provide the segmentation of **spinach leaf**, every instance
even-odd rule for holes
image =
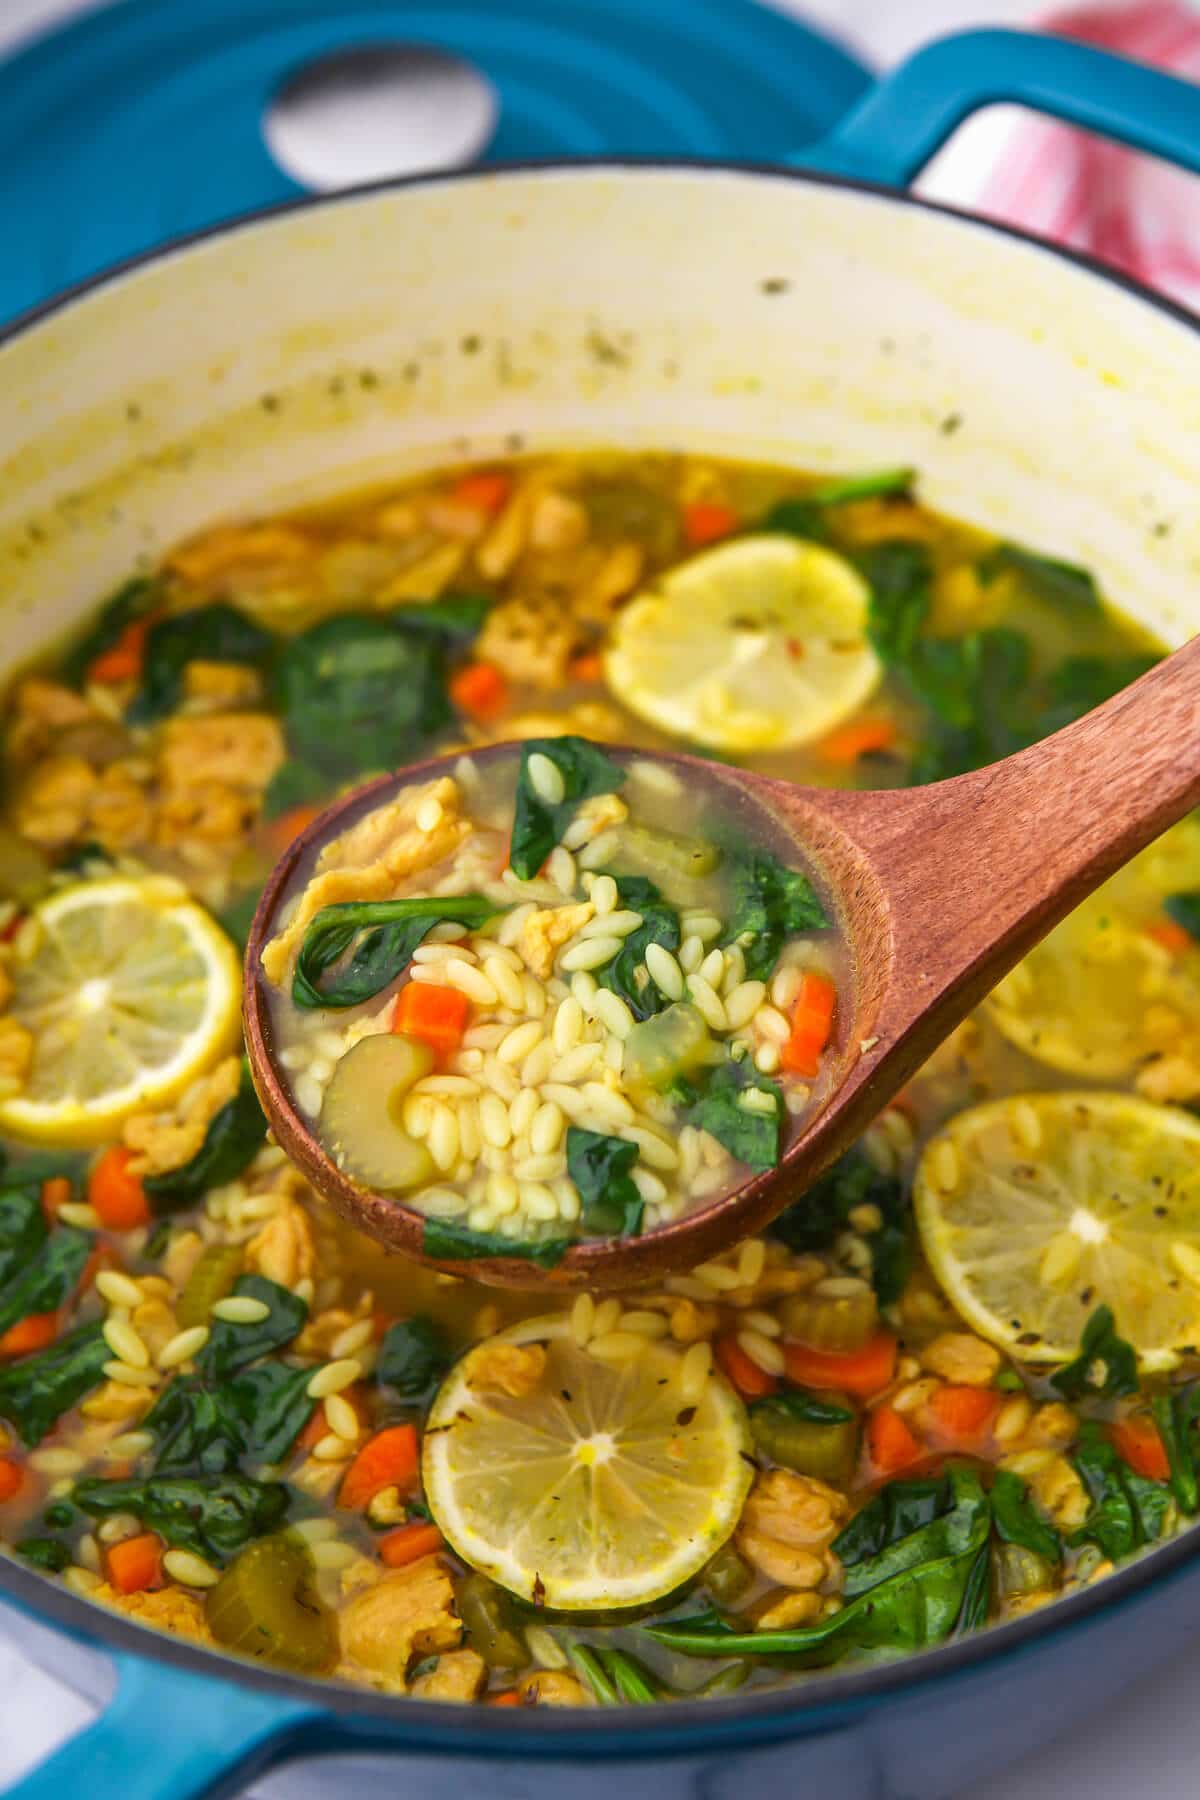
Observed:
[[[579,1192],[582,1204],[581,1219],[589,1235],[607,1237],[637,1236],[641,1229],[645,1204],[630,1174],[638,1156],[636,1143],[571,1125],[566,1134],[567,1173]]]
[[[147,634],[141,684],[126,712],[127,723],[150,724],[172,713],[182,699],[185,668],[192,661],[205,660],[258,665],[265,663],[273,644],[272,636],[235,608],[222,602],[198,607],[159,620]]]
[[[640,1661],[622,1649],[615,1647],[602,1647],[595,1651],[620,1699],[632,1704],[651,1704],[664,1697],[661,1686]]]
[[[62,662],[62,678],[70,685],[78,687],[84,683],[91,664],[100,656],[117,645],[130,625],[145,617],[160,600],[162,585],[155,579],[135,576],[119,587],[102,608],[93,625],[68,651]]]
[[[1067,657],[1051,671],[1046,682],[1046,697],[1040,708],[1037,735],[1047,735],[1073,722],[1103,703],[1154,667],[1161,658],[1144,655],[1108,657],[1090,655]]]
[[[445,690],[445,643],[431,634],[403,630],[394,619],[365,614],[342,614],[322,621],[288,641],[278,656],[273,676],[274,698],[283,716],[290,752],[334,782],[402,764],[453,719]]]
[[[946,1493],[936,1515],[904,1530],[897,1528],[904,1509],[892,1514],[881,1546],[870,1555],[856,1558],[845,1567],[842,1593],[849,1598],[866,1593],[900,1573],[945,1555],[949,1547],[965,1547],[967,1538],[974,1536],[980,1515],[987,1519],[988,1505],[975,1475],[956,1469],[946,1477]]]
[[[495,1233],[476,1232],[448,1220],[426,1218],[423,1230],[423,1253],[431,1259],[444,1261],[475,1260],[493,1257],[528,1261],[542,1267],[553,1267],[562,1260],[573,1240],[567,1237],[548,1238],[523,1242]]]
[[[1001,543],[980,560],[976,568],[982,581],[988,586],[1003,574],[1014,573],[1031,594],[1065,612],[1077,616],[1100,613],[1100,601],[1094,578],[1086,568],[1058,559],[1047,557],[1011,543]]]
[[[0,1189],[0,1297],[7,1281],[28,1264],[42,1246],[49,1232],[41,1206],[39,1185]]]
[[[453,1356],[440,1328],[428,1316],[418,1315],[392,1325],[382,1339],[376,1369],[376,1379],[382,1385],[394,1391],[404,1403],[420,1404],[427,1398],[450,1365]]]
[[[528,739],[522,744],[509,858],[512,869],[522,879],[534,878],[567,828],[582,800],[614,791],[624,783],[626,773],[597,746],[582,737],[567,735],[558,738]],[[545,801],[536,791],[528,774],[530,757],[538,753],[552,762],[562,778],[563,800],[556,802]]]
[[[1163,902],[1164,909],[1170,919],[1184,928],[1194,940],[1200,941],[1200,891],[1190,891],[1168,895]]]
[[[711,1610],[696,1617],[648,1628],[648,1635],[658,1643],[683,1654],[706,1656],[802,1657],[828,1647],[836,1654],[851,1649],[915,1649],[942,1642],[979,1617],[982,1560],[987,1546],[990,1523],[989,1503],[974,1472],[955,1470],[950,1477],[951,1508],[916,1533],[920,1544],[904,1538],[860,1573],[856,1589],[841,1610],[814,1625],[774,1631],[739,1632],[730,1628]]]
[[[1123,1478],[1133,1506],[1142,1542],[1149,1544],[1157,1542],[1162,1533],[1173,1505],[1173,1495],[1169,1486],[1142,1476],[1127,1468]]]
[[[640,988],[635,974],[645,962],[645,949],[652,943],[660,944],[673,953],[680,947],[682,935],[678,912],[664,901],[656,884],[644,877],[614,875],[621,906],[641,913],[644,922],[624,939],[620,950],[610,963],[592,972],[599,984],[618,994],[638,1019],[648,1018],[670,1004],[651,978]]]
[[[852,1566],[877,1556],[892,1544],[927,1525],[950,1510],[953,1498],[948,1477],[938,1477],[890,1482],[859,1510],[835,1540],[832,1548],[844,1566]]]
[[[1030,641],[1022,634],[1007,628],[994,627],[959,638],[920,638],[901,672],[916,695],[932,713],[923,744],[912,764],[912,780],[922,782],[942,779],[991,763],[1027,746],[1041,734],[1029,708],[1032,661]]]
[[[1200,1403],[1200,1384],[1190,1388],[1156,1396],[1152,1403],[1152,1411],[1168,1458],[1170,1487],[1180,1509],[1187,1516],[1193,1516],[1200,1507],[1200,1483],[1198,1479],[1194,1431]]]
[[[1062,1560],[1062,1544],[1057,1532],[1039,1514],[1029,1498],[1025,1483],[1012,1471],[1000,1470],[995,1475],[990,1492],[993,1522],[998,1537],[1004,1542],[1028,1549],[1053,1566]]]
[[[808,497],[789,497],[776,502],[763,517],[759,529],[765,532],[784,534],[820,543],[828,542],[829,532],[824,509]]]
[[[166,1388],[143,1422],[157,1440],[154,1474],[179,1473],[221,1474],[236,1468],[243,1457],[257,1464],[278,1462],[288,1454],[317,1404],[306,1392],[312,1368],[293,1368],[277,1361],[264,1361],[241,1372],[223,1385],[212,1389],[199,1379],[176,1379]]]
[[[699,1079],[680,1077],[667,1092],[695,1127],[708,1131],[734,1156],[754,1170],[775,1167],[779,1160],[781,1133],[785,1112],[782,1090],[745,1060],[723,1062]],[[753,1100],[748,1107],[745,1100],[752,1092],[771,1097],[772,1105],[769,1111],[764,1101],[759,1108]]]
[[[20,1540],[14,1546],[15,1553],[34,1566],[50,1573],[60,1573],[73,1562],[70,1549],[56,1538],[31,1536]]]
[[[1133,1475],[1095,1424],[1085,1424],[1073,1461],[1093,1504],[1081,1527],[1067,1540],[1074,1546],[1088,1541],[1097,1544],[1107,1556],[1117,1561],[1158,1537],[1166,1512],[1167,1487]]]
[[[1131,1345],[1116,1333],[1113,1311],[1106,1305],[1099,1305],[1090,1315],[1081,1334],[1079,1355],[1050,1378],[1050,1383],[1064,1398],[1076,1400],[1089,1396],[1113,1397],[1135,1393],[1138,1386],[1136,1354]]]
[[[6,1186],[32,1188],[39,1193],[44,1181],[64,1176],[78,1189],[87,1166],[88,1156],[86,1152],[52,1150],[23,1153],[12,1163],[0,1151],[0,1170],[6,1173]]]
[[[747,978],[769,980],[785,940],[796,933],[828,928],[830,922],[818,896],[806,876],[783,865],[767,851],[753,850],[738,856],[732,865],[732,906],[730,922],[721,943],[741,945]]]
[[[324,801],[331,792],[332,782],[322,773],[300,758],[290,758],[276,771],[263,794],[262,817],[268,820],[274,819],[298,807],[316,804]]]
[[[235,1282],[232,1291],[233,1296],[257,1299],[268,1307],[267,1317],[253,1323],[239,1324],[220,1319],[212,1321],[209,1339],[197,1359],[198,1372],[208,1381],[221,1382],[259,1358],[281,1349],[300,1332],[308,1315],[307,1303],[285,1288],[259,1274],[241,1275]]]
[[[437,601],[407,603],[392,615],[393,622],[402,629],[423,632],[459,645],[471,642],[479,633],[493,602],[490,596],[480,594],[448,594]]]
[[[987,1623],[991,1583],[991,1556],[986,1544],[977,1554],[968,1574],[961,1607],[952,1635],[956,1637],[978,1630]]]
[[[235,1180],[254,1158],[266,1138],[267,1125],[247,1068],[243,1065],[238,1091],[210,1120],[201,1148],[181,1167],[144,1179],[143,1186],[155,1212],[161,1213],[194,1203],[208,1189]]]
[[[198,1477],[158,1475],[142,1479],[112,1480],[90,1477],[75,1483],[74,1501],[92,1517],[103,1519],[121,1511],[135,1514],[146,1528],[158,1532],[170,1546],[189,1550],[219,1565],[253,1539],[271,1532],[283,1521],[289,1504],[288,1490],[280,1483],[264,1483],[233,1473]]]
[[[821,483],[806,496],[814,504],[827,507],[870,498],[910,498],[917,471],[910,465],[866,472],[859,475],[831,479]]]
[[[318,1404],[306,1391],[314,1371],[309,1367],[293,1368],[276,1360],[266,1360],[237,1374],[222,1391],[241,1428],[242,1455],[255,1464],[273,1464],[284,1460]]]
[[[752,1416],[779,1416],[816,1424],[839,1424],[851,1422],[855,1416],[853,1411],[836,1403],[824,1400],[801,1389],[789,1389],[753,1401],[748,1410]]]
[[[34,1447],[53,1427],[61,1416],[103,1380],[103,1366],[112,1356],[99,1324],[87,1324],[60,1338],[43,1351],[20,1359],[0,1370],[0,1415],[14,1427],[25,1446]]]
[[[903,540],[886,540],[862,550],[856,560],[870,590],[867,635],[884,665],[906,669],[931,610],[933,573],[929,551],[924,545]]]
[[[881,1173],[860,1145],[855,1145],[831,1166],[804,1194],[773,1221],[767,1231],[797,1252],[828,1248],[840,1232],[848,1228],[850,1214],[861,1205],[874,1204],[882,1215],[883,1225],[868,1239],[872,1256],[872,1280],[880,1304],[890,1305],[898,1299],[906,1280],[910,1258],[909,1197],[904,1185],[893,1176]]]
[[[75,1291],[91,1250],[92,1240],[90,1235],[70,1227],[60,1226],[44,1240],[34,1260],[21,1267],[0,1293],[0,1335],[28,1316],[57,1310]]]
[[[481,925],[503,908],[479,895],[457,897],[417,897],[389,901],[336,903],[322,908],[307,926],[293,976],[292,1003],[304,1009],[353,1006],[370,998],[400,975],[429,931],[438,923],[450,921],[473,927]],[[331,985],[319,987],[320,977],[353,947],[352,954]]]

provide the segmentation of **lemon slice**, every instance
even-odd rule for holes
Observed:
[[[439,1528],[461,1558],[511,1591],[552,1608],[589,1611],[647,1605],[695,1575],[733,1532],[753,1476],[747,1419],[742,1404],[720,1376],[710,1378],[699,1401],[685,1403],[678,1384],[683,1352],[649,1339],[630,1364],[603,1363],[577,1344],[563,1315],[525,1321],[477,1346],[452,1370],[436,1397],[428,1419],[423,1458],[425,1494]],[[488,1362],[500,1346],[544,1344],[546,1364],[532,1391],[515,1398],[488,1382]]]
[[[848,560],[825,548],[788,536],[771,534],[743,537],[691,559],[662,576],[651,589],[634,598],[617,618],[605,660],[606,677],[614,693],[636,714],[666,732],[724,751],[770,751],[805,743],[821,736],[854,712],[878,684],[882,670],[866,635],[870,591]]]
[[[1030,1362],[1061,1362],[1076,1355],[1083,1326],[1097,1305],[1111,1306],[1119,1333],[1133,1345],[1146,1370],[1170,1368],[1183,1348],[1200,1344],[1200,1121],[1175,1109],[1109,1092],[1061,1092],[1012,1097],[965,1111],[928,1143],[917,1170],[913,1200],[925,1256],[951,1302],[975,1332]]]
[[[153,877],[142,880],[122,878],[85,883],[57,892],[33,911],[40,933],[31,957],[10,965],[14,988],[8,1014],[33,1033],[33,1063],[24,1089],[0,1102],[0,1129],[21,1137],[83,1146],[106,1138],[132,1111],[169,1101],[233,1043],[239,1018],[240,972],[235,949],[211,917],[173,881]]]

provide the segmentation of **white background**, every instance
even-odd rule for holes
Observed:
[[[973,1789],[963,1800],[1132,1800],[1197,1800],[1200,1763],[1200,1632],[1196,1652],[1167,1671],[1148,1677],[1139,1674],[1136,1644],[1130,1646],[1130,1687],[1123,1701],[1052,1747]],[[923,40],[962,25],[1016,24],[1030,15],[1022,0],[994,0],[990,6],[975,6],[971,0],[810,0],[801,10],[838,31],[877,66],[892,62]],[[8,1642],[0,1638],[0,1787],[87,1720],[88,1710],[74,1695],[26,1662]],[[933,188],[948,198],[970,199],[981,163],[995,140],[979,131],[942,161]],[[0,48],[40,25],[80,8],[70,0],[0,0]],[[1013,1737],[1019,1743],[1022,1721],[1013,1718]]]

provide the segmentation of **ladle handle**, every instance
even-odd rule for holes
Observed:
[[[896,793],[840,795],[837,811],[879,875],[891,901],[894,967],[903,978],[890,984],[876,1027],[887,1044],[915,1030],[929,1049],[1016,961],[1109,875],[1200,801],[1200,637],[1196,637],[1113,698],[1058,733],[992,766],[940,783]]]

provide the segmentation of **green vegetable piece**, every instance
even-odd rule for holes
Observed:
[[[642,877],[615,876],[621,906],[641,913],[643,922],[623,939],[621,948],[611,962],[593,971],[597,982],[621,996],[637,1019],[644,1020],[666,1006],[669,1002],[652,979],[646,979],[644,967],[646,948],[656,942],[672,952],[679,948],[682,935],[678,912],[663,901],[654,883]],[[642,986],[638,980],[639,970],[642,975]]]
[[[355,778],[366,772],[400,766],[453,720],[445,691],[445,643],[439,636],[402,629],[395,619],[360,613],[330,617],[285,643],[274,670],[274,696],[283,716],[290,751],[334,783]]]
[[[1044,1557],[1021,1543],[1002,1541],[995,1546],[994,1559],[995,1578],[999,1591],[1005,1596],[1022,1596],[1049,1589],[1055,1581],[1055,1565]]]
[[[855,1145],[823,1174],[798,1201],[781,1213],[767,1230],[798,1253],[829,1248],[842,1231],[849,1229],[850,1214],[863,1205],[875,1205],[883,1217],[882,1227],[869,1238],[872,1257],[871,1278],[879,1304],[887,1306],[900,1299],[911,1259],[910,1196],[904,1185],[893,1176],[882,1173],[860,1146]]]
[[[639,873],[651,877],[645,884],[653,898],[659,898],[653,880],[661,880],[669,884],[673,881],[694,881],[714,873],[722,864],[724,853],[719,845],[710,841],[634,823],[626,823],[620,827],[618,856],[634,864]],[[624,904],[638,906],[637,899],[623,897]]]
[[[1168,1457],[1171,1490],[1181,1511],[1190,1518],[1200,1509],[1200,1485],[1197,1474],[1194,1428],[1200,1399],[1200,1385],[1189,1389],[1155,1396],[1152,1402],[1152,1411]]]
[[[185,670],[189,663],[198,660],[228,662],[258,666],[265,664],[275,640],[245,615],[224,602],[201,606],[160,620],[151,627],[146,639],[141,686],[125,711],[128,724],[150,724],[174,712],[182,699]]]
[[[143,618],[158,605],[162,594],[161,584],[155,579],[135,577],[123,583],[103,606],[93,625],[68,651],[62,662],[62,677],[71,686],[82,687],[92,663],[101,655],[116,646],[129,626]]]
[[[103,1366],[112,1356],[99,1324],[87,1324],[56,1340],[47,1349],[0,1368],[0,1416],[14,1428],[27,1448],[36,1446],[64,1414],[103,1380]]]
[[[1101,604],[1093,575],[1084,567],[1037,553],[1011,543],[1001,543],[978,562],[978,573],[984,583],[989,584],[1004,574],[1015,574],[1027,590],[1036,597],[1071,615],[1083,617],[1100,612]]]
[[[799,1390],[790,1390],[755,1401],[748,1410],[755,1446],[777,1465],[833,1484],[847,1480],[857,1460],[859,1432],[858,1420],[853,1410],[818,1399]]]
[[[888,1547],[945,1515],[954,1502],[948,1477],[941,1477],[889,1482],[857,1513],[834,1541],[832,1548],[845,1567],[876,1558]]]
[[[722,944],[740,944],[744,955],[746,977],[767,981],[774,969],[785,940],[798,933],[826,929],[830,922],[821,902],[807,877],[786,867],[767,851],[754,849],[738,857],[733,866],[732,914]]]
[[[529,1651],[513,1620],[511,1607],[503,1590],[481,1573],[472,1573],[458,1586],[456,1598],[457,1608],[471,1646],[490,1668],[520,1669],[530,1662]]]
[[[258,1274],[240,1275],[233,1284],[232,1295],[259,1300],[268,1307],[267,1317],[252,1323],[240,1324],[221,1319],[212,1319],[209,1339],[197,1358],[197,1370],[206,1380],[220,1382],[262,1357],[281,1349],[300,1332],[308,1316],[307,1304],[291,1291]]]
[[[807,496],[809,501],[819,506],[828,507],[871,498],[910,498],[917,471],[908,465],[863,473],[859,475],[832,479],[818,484]]]
[[[614,791],[624,783],[626,773],[598,747],[582,737],[567,735],[555,738],[525,740],[522,745],[510,849],[510,865],[520,879],[532,879],[561,838],[582,800]],[[555,767],[562,779],[563,800],[549,802],[537,793],[528,775],[529,759],[536,754],[546,757]]]
[[[622,1649],[615,1647],[601,1647],[595,1651],[619,1699],[631,1704],[654,1704],[663,1697],[660,1685],[640,1661]]]
[[[717,1604],[724,1607],[732,1607],[754,1586],[755,1573],[738,1552],[730,1539],[721,1547],[706,1565],[701,1580]]]
[[[322,1111],[322,1133],[345,1173],[373,1191],[396,1194],[420,1187],[436,1177],[436,1166],[427,1145],[409,1134],[403,1123],[403,1106],[410,1089],[433,1067],[433,1052],[427,1044],[393,1033],[376,1033],[360,1040],[339,1059],[326,1089]]]
[[[758,1073],[746,1060],[723,1062],[702,1078],[677,1081],[669,1091],[692,1124],[711,1133],[732,1155],[753,1169],[767,1169],[778,1164],[785,1109],[781,1087]],[[745,1104],[745,1096],[753,1091],[770,1096],[774,1105]]]
[[[669,561],[679,549],[679,522],[675,502],[636,479],[616,478],[587,483],[580,494],[588,514],[592,536],[607,543],[631,538],[646,547],[656,560]]]
[[[0,1335],[28,1316],[55,1311],[74,1294],[91,1250],[92,1236],[71,1227],[61,1226],[44,1239],[33,1260],[16,1270],[0,1293]]]
[[[171,1211],[196,1202],[208,1189],[235,1180],[255,1157],[266,1137],[267,1125],[247,1068],[244,1064],[237,1094],[216,1113],[208,1125],[202,1146],[190,1160],[175,1170],[144,1178],[143,1186],[155,1213]]]
[[[790,497],[779,501],[772,505],[762,519],[760,529],[765,532],[784,534],[820,543],[828,543],[828,523],[824,508],[808,497]]]
[[[80,1517],[75,1508],[65,1500],[50,1502],[43,1511],[42,1522],[48,1528],[54,1530],[66,1530],[74,1526]]]
[[[1022,1379],[1015,1369],[1005,1366],[999,1370],[992,1384],[993,1388],[1000,1392],[1011,1393],[1019,1393],[1024,1392],[1025,1385]]]
[[[596,1237],[625,1237],[639,1235],[642,1225],[644,1202],[630,1174],[639,1156],[636,1143],[573,1126],[568,1127],[566,1137],[567,1172],[579,1192],[582,1204],[581,1221],[586,1232]]]
[[[40,1183],[20,1187],[7,1187],[0,1191],[0,1297],[7,1282],[18,1274],[35,1256],[45,1242],[48,1230],[40,1201]]]
[[[426,1218],[423,1229],[423,1253],[431,1259],[445,1261],[465,1261],[493,1258],[527,1261],[544,1268],[555,1266],[571,1247],[572,1239],[561,1237],[521,1242],[496,1233],[476,1232],[448,1220]]]
[[[623,1073],[630,1086],[644,1085],[660,1091],[691,1076],[698,1069],[710,1063],[714,1045],[706,1023],[695,1007],[686,1002],[677,1002],[635,1024],[625,1040]]]
[[[1089,1317],[1081,1335],[1079,1355],[1050,1377],[1050,1383],[1064,1398],[1076,1400],[1089,1396],[1114,1397],[1135,1393],[1138,1389],[1137,1358],[1132,1346],[1116,1333],[1113,1311],[1106,1305],[1099,1305]]]
[[[1084,1523],[1068,1540],[1072,1545],[1093,1542],[1112,1560],[1120,1560],[1146,1544],[1156,1541],[1165,1522],[1170,1494],[1168,1485],[1147,1481],[1130,1471],[1095,1423],[1085,1423],[1073,1461],[1093,1503]]]
[[[1174,922],[1183,927],[1194,940],[1200,941],[1200,891],[1177,893],[1167,896],[1163,904],[1167,914]]]
[[[426,1401],[452,1362],[452,1352],[439,1326],[429,1317],[418,1315],[390,1326],[381,1343],[375,1374],[379,1384],[394,1391],[400,1400],[408,1404],[419,1405]]]
[[[311,1553],[299,1539],[282,1533],[248,1545],[205,1597],[205,1618],[215,1639],[226,1648],[286,1668],[312,1673],[329,1670],[337,1658],[338,1638],[335,1618],[318,1597]]]
[[[600,1705],[611,1706],[620,1704],[620,1697],[615,1683],[602,1663],[596,1651],[589,1646],[576,1643],[568,1646],[568,1654],[572,1665]]]
[[[319,770],[301,759],[293,757],[284,763],[271,779],[263,795],[262,816],[268,820],[274,819],[298,807],[323,803],[330,795],[332,786],[330,779]]]
[[[1154,667],[1161,657],[1135,654],[1115,657],[1077,656],[1065,658],[1050,674],[1047,680],[1047,696],[1038,721],[1038,735],[1045,735],[1058,730],[1097,707]]]
[[[55,1538],[31,1536],[17,1541],[14,1546],[15,1553],[33,1566],[50,1573],[60,1573],[72,1563],[72,1556],[68,1547]]]
[[[292,990],[293,1004],[303,1009],[349,1007],[367,1001],[398,977],[411,961],[412,954],[435,924],[449,921],[476,928],[504,909],[478,894],[459,897],[416,898],[386,901],[338,903],[322,908],[307,926],[295,967]],[[319,986],[322,975],[349,953],[348,959],[328,986]]]
[[[121,1511],[135,1514],[147,1529],[157,1531],[170,1546],[187,1549],[220,1565],[252,1539],[274,1531],[284,1519],[289,1503],[288,1490],[279,1482],[266,1483],[233,1473],[205,1476],[154,1475],[143,1479],[110,1480],[91,1476],[76,1482],[73,1494],[76,1504],[90,1516],[103,1519]]]
[[[480,632],[493,602],[490,596],[482,594],[447,594],[438,600],[426,603],[415,602],[406,604],[391,615],[393,622],[403,630],[420,631],[459,646],[470,643]]]
[[[913,655],[931,610],[933,573],[929,551],[925,545],[903,540],[885,540],[861,551],[856,560],[870,590],[868,637],[884,665],[906,669]]]
[[[718,1697],[739,1690],[745,1683],[749,1677],[752,1665],[749,1661],[740,1660],[717,1672],[699,1686],[688,1691],[688,1697],[704,1698],[709,1697]]]
[[[244,1258],[242,1249],[235,1245],[211,1244],[202,1251],[187,1281],[176,1310],[177,1320],[182,1330],[208,1324],[212,1305],[229,1295],[241,1270]]]
[[[1062,1544],[1057,1532],[1038,1512],[1031,1501],[1025,1483],[1013,1471],[1001,1470],[995,1474],[990,1491],[994,1528],[1002,1543],[1020,1547],[1040,1559],[1042,1564],[1052,1568],[1058,1565],[1062,1557]]]
[[[266,1361],[244,1370],[223,1385],[212,1389],[199,1379],[177,1379],[166,1387],[144,1421],[144,1427],[155,1435],[157,1446],[154,1472],[219,1474],[236,1468],[244,1457],[257,1465],[283,1461],[311,1416],[316,1403],[306,1392],[312,1369],[292,1368],[278,1361]]]

